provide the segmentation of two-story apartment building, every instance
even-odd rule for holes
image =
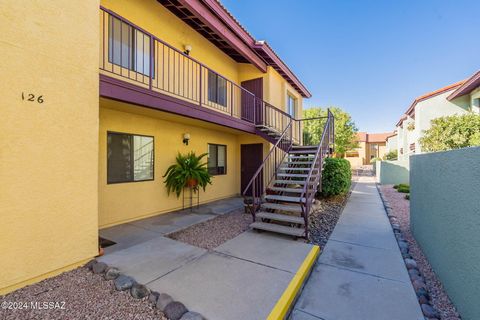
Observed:
[[[0,65],[4,79],[0,85],[2,100],[1,152],[0,233],[0,294],[75,267],[98,255],[98,229],[175,210],[182,207],[182,200],[167,194],[162,177],[178,153],[208,153],[208,167],[214,182],[200,196],[200,203],[240,195],[279,134],[290,127],[293,143],[302,144],[301,121],[296,121],[302,113],[302,99],[310,97],[310,92],[266,42],[255,40],[217,0],[109,0],[80,2],[60,0],[25,3],[9,1],[0,12],[1,48],[3,58]]]
[[[405,113],[396,124],[398,156],[398,160],[407,160],[409,156],[414,153],[421,153],[422,149],[419,140],[422,136],[424,131],[431,127],[431,120],[439,117],[470,112],[478,112],[476,105],[478,101],[477,93],[474,89],[474,85],[469,85],[463,92],[458,89],[465,88],[465,84],[470,80],[464,80],[423,95],[415,99]],[[472,77],[473,78],[478,78],[478,73]],[[474,94],[471,97],[470,93]]]
[[[378,158],[383,158],[386,152],[387,148],[387,138],[395,134],[391,132],[383,133],[377,133],[357,132],[357,138],[358,146],[356,149],[346,152],[346,158],[350,163],[352,167],[358,167],[364,165],[370,164],[373,159]]]

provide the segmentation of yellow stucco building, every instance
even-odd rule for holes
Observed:
[[[358,147],[353,150],[349,150],[345,155],[346,159],[348,160],[353,168],[358,167],[365,165],[371,164],[373,159],[378,158],[382,159],[388,151],[387,150],[387,139],[395,135],[396,134],[392,132],[384,133],[377,133],[357,132],[357,139]]]
[[[0,69],[5,80],[1,82],[0,171],[0,253],[0,294],[78,266],[97,255],[99,229],[182,208],[182,199],[167,195],[162,176],[177,154],[192,151],[209,154],[209,169],[214,176],[213,183],[199,196],[202,203],[238,195],[253,173],[245,165],[261,161],[271,147],[272,138],[258,130],[258,124],[267,124],[281,132],[288,121],[302,114],[302,100],[311,94],[266,42],[256,40],[216,1],[180,0],[182,8],[168,0],[138,0],[70,1],[68,0],[32,2],[27,5],[12,1],[3,4],[0,14],[0,28],[2,32]],[[292,131],[296,141],[301,142],[302,131],[297,123]]]

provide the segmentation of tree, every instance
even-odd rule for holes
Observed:
[[[455,115],[436,118],[431,121],[432,125],[430,129],[423,131],[423,136],[419,141],[423,150],[429,152],[442,151],[467,147],[474,146],[480,146],[480,115],[471,113],[460,115]]]
[[[329,109],[333,113],[335,120],[335,153],[341,157],[343,157],[346,151],[359,147],[358,144],[356,135],[358,130],[354,122],[348,113],[337,107],[333,107]],[[304,131],[304,145],[314,145],[319,143],[320,141],[326,119],[320,120],[303,121]],[[327,108],[323,109],[320,107],[316,107],[303,110],[303,116],[305,119],[319,117],[327,117]]]
[[[393,151],[390,151],[384,155],[384,160],[397,160],[398,157],[397,152],[396,150],[391,150]]]

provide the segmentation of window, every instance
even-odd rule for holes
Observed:
[[[107,132],[107,183],[116,183],[127,182],[146,181],[154,179],[154,138],[150,136],[135,135],[123,133]]]
[[[136,29],[117,18],[109,15],[109,54],[108,58],[111,63],[140,73],[149,76],[150,74],[150,36]]]
[[[226,108],[227,102],[227,80],[209,69],[208,74],[208,101],[216,103]]]
[[[292,96],[289,94],[287,94],[287,113],[294,118],[296,117],[296,99]]]
[[[208,172],[212,175],[222,175],[226,174],[226,145],[208,144]]]

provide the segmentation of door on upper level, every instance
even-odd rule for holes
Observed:
[[[249,80],[241,82],[241,86],[255,95],[260,100],[256,99],[252,99],[252,97],[246,93],[242,93],[242,118],[249,121],[253,121],[255,116],[255,124],[263,124],[263,113],[261,108],[262,106],[261,99],[263,101],[263,78],[257,78],[255,79]]]

